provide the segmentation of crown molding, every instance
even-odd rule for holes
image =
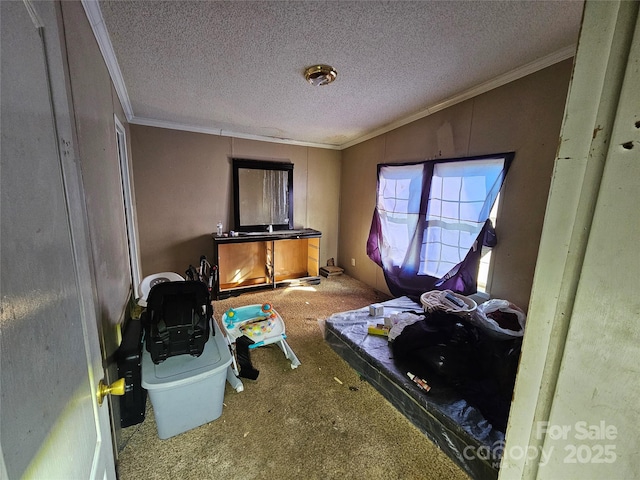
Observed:
[[[510,71],[428,107],[416,113],[369,132],[365,135],[345,143],[338,145],[298,141],[291,139],[239,133],[220,129],[199,127],[154,119],[135,117],[125,84],[103,19],[98,0],[80,0],[83,6],[125,114],[128,122],[134,124],[238,138],[277,143],[337,150],[343,150],[452,106],[526,76],[574,56],[576,51],[576,45],[572,45]]]
[[[575,56],[577,45],[572,45],[529,63],[482,83],[422,110],[414,114],[382,127],[371,132],[363,136],[340,145],[341,150],[345,149],[415,121],[452,106],[526,76],[565,60]]]
[[[133,117],[133,110],[117,59],[104,22],[98,0],[80,0],[99,47],[125,114],[129,122]]]
[[[254,140],[265,142],[293,145],[326,149],[340,150],[342,146],[328,144],[299,141],[291,139],[241,133],[219,129],[196,126],[185,124],[134,116],[129,121],[129,123],[143,126],[147,126],[199,133],[243,139]]]

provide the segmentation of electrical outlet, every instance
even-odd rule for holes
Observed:
[[[355,258],[351,258],[351,266],[355,267],[356,265],[356,263]]]

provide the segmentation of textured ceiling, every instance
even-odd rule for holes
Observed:
[[[365,1],[106,1],[84,0],[85,8],[102,13],[103,25],[93,25],[104,53],[112,47],[115,57],[104,54],[130,122],[249,138],[258,138],[340,148],[425,115],[442,106],[569,57],[575,52],[583,4],[577,1],[429,1],[395,2]],[[339,72],[336,81],[329,85],[314,88],[303,79],[304,68],[317,63],[329,63]]]

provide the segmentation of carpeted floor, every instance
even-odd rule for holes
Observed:
[[[323,479],[467,479],[467,475],[336,354],[323,340],[322,321],[334,313],[363,307],[389,298],[354,279],[344,275],[322,279],[321,285],[271,290],[246,294],[213,303],[217,321],[228,308],[270,302],[285,320],[288,342],[302,364],[293,370],[281,350],[274,345],[251,350],[251,362],[260,372],[257,381],[243,379],[244,391],[239,393],[226,384],[223,413],[217,420],[166,440],[158,439],[152,409],[148,402],[146,419],[142,424],[123,429],[118,464],[119,480],[172,479]]]

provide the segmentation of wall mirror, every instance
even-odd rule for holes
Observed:
[[[234,218],[235,230],[240,232],[257,231],[266,231],[270,224],[274,230],[287,230],[293,228],[293,163],[237,159],[232,159],[233,167],[234,201]]]

